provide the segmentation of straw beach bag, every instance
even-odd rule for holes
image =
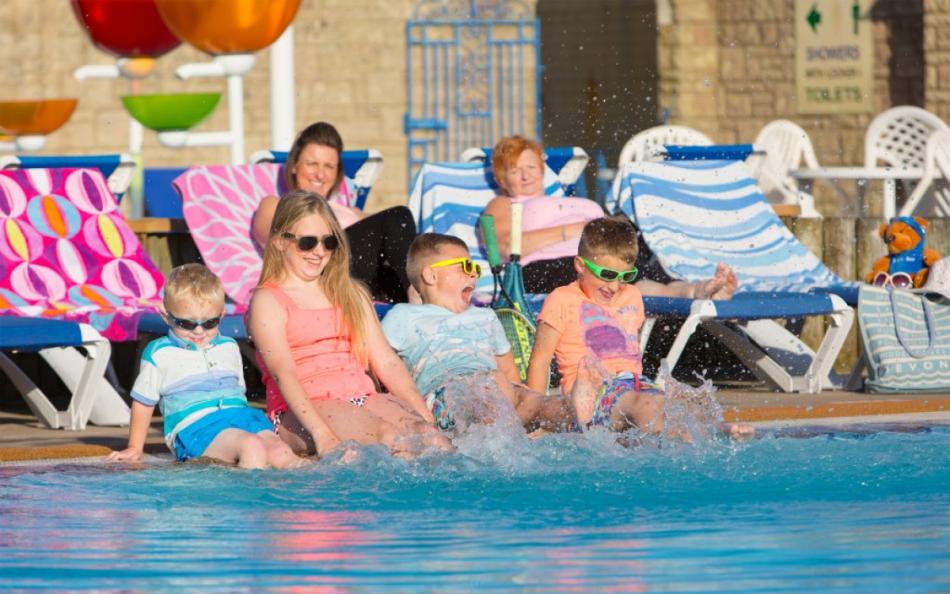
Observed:
[[[950,391],[950,300],[941,297],[939,301],[931,301],[928,297],[907,291],[867,286],[862,286],[859,295],[858,316],[864,351],[868,364],[868,378],[864,387],[871,392],[937,392]]]

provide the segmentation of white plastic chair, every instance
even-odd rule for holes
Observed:
[[[933,213],[939,216],[950,216],[950,170],[950,130],[938,130],[929,137],[926,145],[923,176],[913,192],[899,211],[899,216],[911,216],[925,195],[931,192]]]
[[[865,137],[865,167],[876,167],[882,164],[886,166],[902,168],[920,168],[924,166],[927,141],[933,132],[940,130],[950,130],[946,123],[937,116],[921,108],[914,106],[899,106],[887,110],[876,116],[868,127]]]
[[[788,120],[774,120],[766,125],[759,133],[754,143],[757,152],[764,152],[764,155],[752,155],[747,161],[752,169],[759,186],[772,204],[798,204],[801,209],[801,216],[807,218],[821,218],[815,207],[813,195],[798,189],[798,183],[787,174],[790,170],[799,168],[803,162],[806,168],[817,169],[819,165],[814,149],[807,132],[795,123]]]
[[[617,172],[621,171],[624,165],[629,162],[651,161],[662,160],[662,149],[664,145],[685,145],[708,146],[713,144],[712,140],[700,131],[684,126],[667,125],[653,127],[639,132],[626,143],[621,152],[618,161]]]
[[[895,168],[924,168],[927,141],[932,133],[941,130],[950,130],[946,123],[937,116],[919,107],[913,106],[897,106],[883,112],[873,119],[868,128],[865,137],[865,168],[883,166]],[[909,195],[917,185],[916,181],[904,180],[903,183],[905,195]],[[863,204],[863,196],[866,186],[860,186],[859,192]]]

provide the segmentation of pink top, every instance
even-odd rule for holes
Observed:
[[[579,363],[585,357],[593,357],[609,372],[615,374],[627,371],[640,375],[642,371],[642,360],[639,344],[639,333],[644,321],[644,310],[641,292],[633,285],[623,285],[610,304],[604,305],[595,302],[584,293],[578,282],[559,287],[546,298],[538,319],[550,325],[560,334],[555,353],[561,377],[561,386],[564,393],[569,393],[575,381]]]
[[[578,197],[528,196],[511,197],[511,202],[523,204],[523,216],[522,231],[527,232],[563,225],[588,221],[605,216],[602,208],[594,201]],[[522,265],[536,261],[576,256],[580,237],[576,237],[548,245],[521,257]]]
[[[358,216],[348,207],[340,203],[333,201],[327,201],[330,207],[337,219],[341,227],[345,229],[360,220]]]
[[[296,374],[311,401],[328,399],[347,400],[355,396],[362,396],[376,393],[375,384],[352,354],[350,341],[345,331],[341,332],[341,310],[337,307],[318,309],[306,309],[298,307],[284,291],[276,286],[266,286],[268,290],[287,311],[286,336],[294,361]],[[266,389],[266,403],[268,416],[287,410],[288,406],[275,381],[264,364],[258,352],[256,356]]]

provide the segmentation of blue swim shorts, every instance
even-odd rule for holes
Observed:
[[[175,437],[175,449],[178,460],[183,462],[193,458],[200,457],[217,436],[224,430],[233,428],[256,434],[265,430],[273,430],[273,425],[261,411],[250,407],[245,406],[220,409],[203,417],[180,431]]]
[[[590,426],[609,426],[612,411],[622,395],[628,392],[651,393],[659,394],[660,391],[655,384],[646,378],[642,378],[630,372],[624,372],[604,381],[600,389],[593,417]]]

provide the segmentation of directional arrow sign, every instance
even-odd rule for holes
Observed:
[[[876,0],[795,0],[795,16],[797,109],[798,113],[821,114],[867,113],[873,109],[873,64],[874,48],[871,28],[862,22]]]
[[[817,27],[821,22],[821,13],[817,9],[817,5],[813,5],[810,11],[807,15],[806,19],[813,32],[817,32]]]

